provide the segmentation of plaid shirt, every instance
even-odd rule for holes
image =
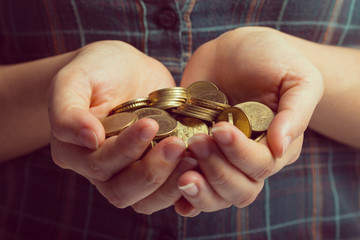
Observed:
[[[185,218],[177,215],[171,207],[148,216],[135,213],[131,208],[117,209],[108,203],[87,180],[73,172],[61,169],[52,162],[48,146],[31,154],[0,165],[0,240],[17,239],[94,239],[98,240],[127,239],[236,239],[240,240],[267,239],[360,239],[360,151],[347,147],[308,130],[305,134],[304,146],[300,158],[293,164],[266,180],[263,190],[254,203],[248,207],[240,209],[233,207],[213,213],[203,213],[194,218]],[[305,39],[326,44],[349,46],[360,46],[360,0],[320,0],[316,1],[302,0],[107,0],[57,0],[0,0],[0,64],[7,64],[21,62],[50,56],[76,49],[94,41],[109,39],[125,41],[165,64],[178,83],[185,66],[193,51],[202,44],[229,30],[246,25],[259,25],[271,27]]]

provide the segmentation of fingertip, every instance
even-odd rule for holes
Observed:
[[[93,150],[97,149],[105,140],[105,133],[102,125],[100,121],[93,115],[88,111],[83,109],[77,108],[65,111],[60,115],[56,116],[56,118],[52,122],[52,132],[55,138],[56,138],[63,142],[73,144]]]
[[[98,148],[99,146],[99,141],[97,136],[93,130],[91,129],[86,128],[82,128],[79,133],[79,139],[80,145],[81,145],[89,149],[94,150]]]
[[[276,115],[274,119],[270,125],[267,131],[267,139],[269,147],[272,153],[275,158],[281,158],[287,150],[293,139],[294,131],[296,131],[295,126],[291,126],[290,122],[292,122],[290,120],[284,117],[284,113],[280,115]]]
[[[196,211],[196,210],[189,201],[188,201],[183,197],[181,197],[175,204],[175,211],[180,215],[184,217],[185,217],[189,216],[192,212]]]
[[[152,119],[147,119],[147,118],[139,120],[140,125],[141,124],[138,137],[143,141],[148,141],[152,140],[155,136],[159,128],[159,127],[156,121]]]
[[[179,190],[186,195],[190,197],[196,197],[198,195],[199,191],[199,189],[197,185],[195,184],[197,183],[192,182],[183,186],[178,186]]]

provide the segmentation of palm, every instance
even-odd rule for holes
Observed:
[[[240,29],[229,32],[216,39],[201,46],[193,55],[185,70],[181,84],[185,87],[198,80],[206,80],[215,83],[227,96],[231,105],[246,101],[256,101],[264,103],[277,113],[273,122],[269,129],[268,134],[270,146],[275,155],[280,155],[282,151],[282,139],[289,133],[293,139],[302,134],[310,120],[311,115],[323,92],[323,80],[318,70],[299,52],[285,41],[278,32],[266,30],[257,31]]]

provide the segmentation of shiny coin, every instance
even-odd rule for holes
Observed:
[[[220,91],[214,90],[208,90],[210,91],[205,91],[196,93],[196,95],[191,95],[191,97],[198,98],[198,99],[207,100],[223,104],[228,104],[228,100],[225,94]]]
[[[167,112],[161,109],[157,108],[149,107],[145,107],[147,108],[142,108],[137,110],[132,113],[135,113],[138,117],[138,119],[140,119],[144,118],[148,116],[155,115],[159,115],[170,116]]]
[[[113,108],[111,112],[110,111],[110,115],[126,111],[132,111],[139,108],[148,106],[148,105],[150,102],[151,101],[147,98],[136,98],[138,99],[134,99],[121,104]]]
[[[229,112],[228,115],[228,121],[230,124],[234,125],[233,116],[231,112]]]
[[[187,116],[192,117],[206,121],[210,122],[214,119],[213,118],[207,115],[191,111],[187,110],[185,110],[177,108],[178,109],[175,109],[171,110],[175,113],[176,113]]]
[[[135,122],[138,118],[136,114],[129,112],[124,112],[120,113],[114,114],[103,119],[101,122],[103,126],[105,131],[106,137],[110,137],[118,134],[126,128]]]
[[[159,115],[151,115],[146,117],[149,118],[153,119],[158,123],[159,127],[159,129],[154,139],[156,140],[170,136],[174,135],[177,125],[177,121],[173,118],[169,116]]]
[[[259,142],[266,134],[266,132],[262,132],[260,135],[255,138],[253,138],[255,142]]]
[[[216,102],[208,100],[193,98],[193,97],[187,100],[191,104],[206,108],[218,111],[221,111],[231,106],[217,102]]]
[[[229,122],[229,118],[228,117],[230,112],[234,120],[233,121],[234,125],[239,129],[240,129],[249,139],[252,133],[250,122],[247,116],[241,109],[234,107],[230,107],[221,112],[219,116],[217,117],[216,122],[225,121]]]
[[[244,111],[249,118],[251,126],[253,131],[260,131],[258,132],[266,131],[274,117],[274,113],[273,112],[270,108],[263,104],[258,102],[248,101],[250,102],[246,102],[235,105],[235,107],[239,108]]]
[[[165,110],[175,108],[180,106],[184,103],[181,102],[171,101],[169,102],[159,102],[151,103],[149,106],[156,108],[162,109]]]
[[[162,96],[173,95],[187,96],[187,90],[186,88],[178,87],[173,87],[169,88],[165,88],[154,91],[149,94],[149,98],[151,99],[153,98],[157,98]]]
[[[217,86],[214,84],[208,81],[198,81],[193,83],[187,87],[187,90],[190,96],[196,96],[198,92],[206,91],[219,90]]]
[[[186,144],[187,147],[187,140],[196,134],[200,133],[207,134],[208,134],[208,126],[202,121],[196,118],[180,116],[179,115],[174,118],[177,120],[177,128],[176,133],[177,131],[177,136],[183,140]]]

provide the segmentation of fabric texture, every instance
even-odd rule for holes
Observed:
[[[86,179],[73,172],[61,169],[52,162],[49,147],[44,148],[26,156],[0,164],[0,240],[17,239],[88,239],[100,240],[123,239],[239,239],[249,240],[260,239],[360,239],[360,151],[340,144],[307,129],[301,156],[297,161],[266,180],[263,190],[253,204],[243,209],[233,207],[213,213],[202,213],[194,218],[179,217],[171,207],[149,216],[135,213],[131,208],[118,209],[109,204]],[[161,61],[171,72],[178,84],[185,66],[191,55],[200,45],[217,37],[227,31],[244,26],[268,26],[311,41],[327,44],[354,47],[360,46],[360,0],[321,0],[315,1],[279,0],[88,0],[0,0],[0,64],[9,64],[23,62],[55,55],[73,50],[92,42],[102,40],[121,40],[129,43],[145,53]]]

